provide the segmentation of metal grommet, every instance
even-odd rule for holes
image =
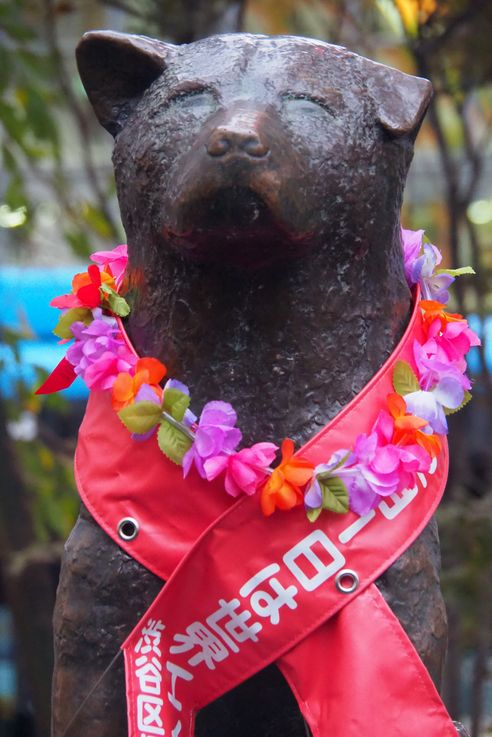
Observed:
[[[337,575],[335,580],[335,584],[338,591],[345,594],[349,594],[354,592],[358,588],[359,584],[359,578],[358,574],[354,571],[350,569],[341,569]]]
[[[136,519],[129,517],[127,517],[120,520],[117,527],[117,531],[120,538],[125,541],[130,541],[134,540],[137,536],[139,531],[139,525]]]

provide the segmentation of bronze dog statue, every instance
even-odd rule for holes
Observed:
[[[367,382],[387,358],[403,333],[410,311],[410,293],[404,277],[399,229],[402,194],[415,139],[431,96],[430,84],[324,43],[292,37],[219,36],[178,47],[143,37],[104,32],[87,33],[76,50],[81,77],[99,120],[116,139],[113,158],[120,208],[129,246],[132,311],[126,327],[139,354],[160,356],[173,375],[190,384],[197,405],[220,396],[234,402],[246,440],[289,436],[301,444],[328,422]],[[67,544],[55,615],[54,736],[123,737],[126,733],[125,694],[121,661],[105,676],[71,723],[71,719],[163,583],[118,548],[83,509]],[[446,637],[446,618],[439,586],[439,547],[434,522],[380,580],[379,587],[409,635],[437,685],[440,680]],[[306,730],[291,693],[276,667],[271,666],[198,714],[197,734],[303,735]],[[269,707],[272,701],[283,704],[273,715]]]

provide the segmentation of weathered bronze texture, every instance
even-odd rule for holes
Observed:
[[[195,408],[214,398],[233,402],[246,442],[291,437],[298,443],[305,442],[363,387],[386,359],[401,336],[409,316],[410,294],[404,278],[399,230],[402,193],[415,138],[431,96],[430,84],[321,42],[292,37],[218,36],[179,47],[140,37],[100,32],[85,35],[78,48],[79,71],[100,122],[115,136],[114,163],[118,195],[129,246],[131,315],[127,327],[139,354],[160,356],[171,375],[189,383]],[[83,510],[66,548],[55,619],[54,737],[60,737],[78,706],[162,584],[119,549]],[[439,683],[446,638],[446,619],[439,586],[439,546],[434,522],[383,578],[379,586],[419,651],[435,682]],[[204,710],[197,721],[197,734],[302,735],[306,734],[294,700],[274,665]],[[121,658],[77,716],[67,736],[122,737],[126,734],[125,699]]]

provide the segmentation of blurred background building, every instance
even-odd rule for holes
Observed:
[[[77,513],[78,504],[71,471],[73,449],[86,395],[84,387],[76,384],[64,397],[34,398],[32,388],[56,363],[60,350],[50,333],[56,317],[47,302],[65,290],[73,274],[91,251],[125,242],[117,208],[111,163],[112,138],[100,127],[90,109],[76,71],[73,49],[84,30],[101,28],[140,33],[183,44],[213,33],[241,30],[257,33],[305,35],[320,38],[433,81],[436,95],[420,135],[406,191],[403,222],[409,228],[425,228],[428,237],[443,250],[448,266],[473,265],[478,275],[455,285],[453,309],[470,317],[484,342],[472,357],[475,400],[451,421],[451,473],[446,498],[439,515],[443,552],[443,581],[450,626],[450,643],[443,694],[453,717],[467,721],[473,737],[492,733],[491,631],[492,627],[492,416],[490,411],[492,399],[492,3],[485,0],[125,0],[0,0],[0,272],[0,394],[0,737],[44,737],[50,730],[51,617],[62,546]]]

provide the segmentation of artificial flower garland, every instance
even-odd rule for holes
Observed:
[[[233,497],[259,492],[262,513],[268,517],[277,509],[288,510],[303,504],[309,520],[314,521],[323,510],[339,513],[354,512],[362,516],[377,506],[383,498],[414,485],[417,472],[426,473],[441,449],[441,437],[447,433],[446,415],[456,411],[469,402],[471,383],[466,374],[466,353],[481,342],[461,315],[445,312],[449,287],[457,275],[474,273],[470,266],[454,270],[436,269],[443,258],[437,248],[425,240],[423,231],[401,230],[406,279],[411,288],[419,284],[422,298],[420,302],[424,342],[413,341],[413,364],[398,360],[393,371],[393,387],[369,434],[359,434],[353,448],[339,449],[324,463],[316,466],[294,453],[294,442],[287,437],[281,444],[281,462],[272,468],[279,446],[266,441],[238,450],[243,435],[236,426],[237,416],[230,402],[208,401],[198,418],[191,412],[189,387],[172,378],[160,386],[167,369],[157,358],[138,358],[128,346],[120,320],[131,312],[124,298],[124,277],[128,259],[126,245],[92,254],[88,271],[74,276],[71,293],[56,298],[49,304],[63,311],[53,332],[64,342],[73,341],[64,358],[36,393],[50,393],[67,387],[80,375],[90,389],[111,391],[113,408],[136,441],[147,441],[154,436],[166,458],[182,466],[185,478],[193,465],[201,477],[210,481],[223,474],[225,491]]]

